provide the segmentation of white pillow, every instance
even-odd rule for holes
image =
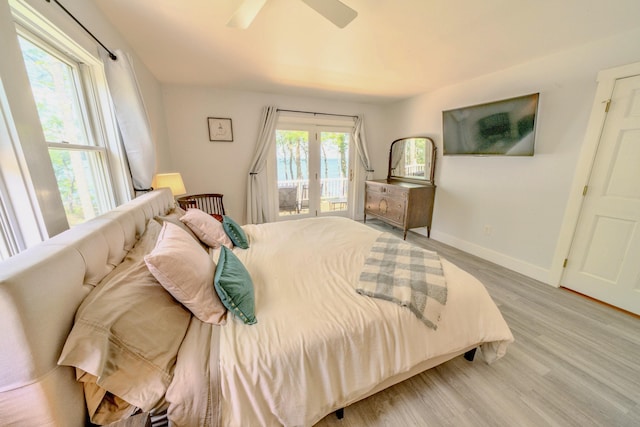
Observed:
[[[196,208],[192,208],[187,210],[186,214],[179,219],[188,226],[200,240],[208,246],[215,249],[221,246],[225,246],[231,250],[233,246],[233,243],[226,233],[221,222],[220,222],[202,210]]]
[[[157,280],[172,296],[186,307],[203,322],[215,324],[224,324],[226,320],[226,309],[221,302],[214,288],[215,264],[207,252],[185,231],[178,226],[169,222],[165,222],[160,233],[155,247],[152,252],[144,257],[146,265]]]

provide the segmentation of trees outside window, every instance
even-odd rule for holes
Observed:
[[[114,207],[113,195],[111,189],[106,147],[97,140],[92,120],[98,115],[90,106],[95,103],[91,98],[91,91],[85,88],[85,82],[91,80],[88,72],[78,60],[23,29],[19,29],[19,42],[44,135],[48,145],[50,157],[68,221],[71,226],[88,220]]]

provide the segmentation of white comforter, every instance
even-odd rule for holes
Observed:
[[[310,426],[326,415],[367,395],[388,378],[409,371],[423,361],[458,352],[480,343],[485,360],[491,362],[503,356],[513,337],[501,314],[481,283],[446,260],[441,260],[448,286],[448,299],[436,331],[427,327],[407,309],[390,302],[360,295],[355,292],[360,272],[369,249],[380,233],[366,226],[344,218],[320,218],[247,226],[243,227],[250,239],[250,249],[233,249],[251,274],[255,289],[257,325],[246,325],[229,315],[229,322],[214,332],[212,326],[193,321],[179,354],[174,380],[167,393],[170,419],[174,425],[272,426]],[[206,366],[218,356],[209,343],[216,343],[215,332],[219,334],[219,371]],[[210,383],[215,380],[219,373],[219,386]],[[219,405],[214,401],[219,393]]]

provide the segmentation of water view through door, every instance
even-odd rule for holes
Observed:
[[[349,156],[350,132],[327,130],[289,130],[277,129],[276,135],[277,179],[279,202],[279,217],[293,216],[346,215],[348,211],[349,187],[351,172]]]

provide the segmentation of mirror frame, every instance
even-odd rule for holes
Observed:
[[[387,178],[387,182],[393,179],[400,180],[423,182],[428,182],[434,184],[436,153],[437,148],[434,141],[430,138],[425,136],[415,136],[411,137],[405,137],[394,140],[391,144],[389,152],[388,171]],[[425,139],[427,143],[430,143],[432,148],[431,155],[431,166],[429,176],[424,178],[391,175],[392,167],[392,160],[393,148],[396,143],[410,139]]]

